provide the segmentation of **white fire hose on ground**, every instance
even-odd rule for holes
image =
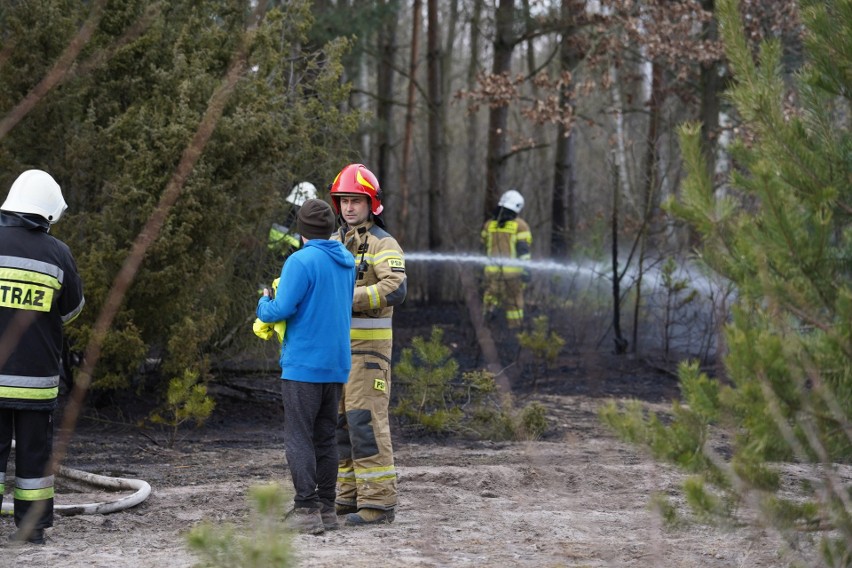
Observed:
[[[99,488],[110,490],[133,490],[133,494],[111,501],[69,505],[54,504],[54,513],[67,516],[82,514],[107,514],[130,508],[146,500],[151,492],[151,487],[147,482],[142,480],[107,476],[85,472],[60,465],[58,475],[65,478],[86,483]],[[2,514],[9,514],[13,513],[13,502],[7,502],[3,501]],[[15,444],[13,439],[13,449]]]

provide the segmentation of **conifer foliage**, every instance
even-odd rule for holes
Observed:
[[[4,3],[0,10],[0,120],[7,113],[14,115],[15,125],[0,141],[0,185],[6,188],[21,170],[34,167],[48,170],[60,181],[70,210],[53,231],[72,247],[84,280],[87,305],[77,324],[68,330],[77,349],[83,350],[95,334],[93,326],[132,247],[170,185],[180,185],[180,194],[151,243],[103,343],[103,353],[94,375],[94,388],[119,389],[138,386],[138,369],[155,361],[164,379],[191,370],[206,378],[207,356],[230,337],[251,336],[246,321],[253,313],[258,282],[270,282],[281,263],[263,255],[270,222],[281,222],[285,212],[284,198],[296,181],[309,180],[318,186],[328,182],[348,157],[347,135],[355,129],[357,118],[340,111],[349,89],[340,79],[347,40],[342,38],[321,46],[309,43],[308,34],[313,22],[309,1],[254,3],[217,0],[158,2],[131,0],[121,2],[46,0],[38,2]],[[213,125],[204,121],[208,109],[235,67],[240,71]],[[190,172],[178,171],[184,155],[196,155]],[[200,130],[210,131],[203,148],[192,147]],[[28,110],[21,107],[34,93],[40,97]],[[45,76],[55,78],[50,89],[43,88]],[[75,59],[68,60],[69,46],[77,46]]]
[[[694,364],[684,363],[680,370],[683,400],[665,421],[634,404],[621,411],[613,403],[603,411],[603,418],[628,439],[648,445],[657,457],[674,462],[695,475],[685,485],[686,500],[707,519],[758,519],[788,537],[793,551],[802,529],[817,529],[824,561],[831,566],[852,565],[852,496],[849,485],[852,457],[852,156],[850,120],[852,89],[852,0],[801,1],[805,63],[791,79],[782,74],[780,44],[768,40],[753,54],[743,32],[738,0],[719,0],[716,7],[726,53],[735,81],[727,93],[742,123],[732,150],[734,169],[726,187],[716,192],[699,149],[699,125],[685,125],[681,132],[682,150],[689,175],[680,200],[671,204],[672,210],[696,229],[701,238],[700,258],[736,285],[738,297],[726,330],[725,377],[708,378]]]

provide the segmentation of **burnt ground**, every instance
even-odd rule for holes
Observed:
[[[806,535],[793,551],[775,534],[761,527],[716,528],[689,521],[678,528],[666,528],[649,505],[653,494],[666,494],[682,512],[687,512],[679,491],[684,475],[616,439],[597,419],[597,409],[608,400],[640,399],[656,411],[666,411],[680,392],[670,368],[638,357],[616,356],[592,340],[570,342],[554,365],[544,371],[522,356],[517,363],[516,400],[540,402],[548,409],[548,430],[539,441],[495,442],[447,438],[438,440],[408,435],[395,425],[394,438],[400,494],[396,523],[362,529],[345,528],[316,537],[297,535],[291,540],[300,566],[551,566],[584,566],[771,567],[814,561],[814,545]],[[151,405],[140,399],[88,406],[75,431],[65,465],[94,473],[147,480],[153,488],[150,498],[134,508],[112,514],[58,517],[47,546],[0,549],[0,566],[57,567],[190,567],[200,560],[187,546],[187,531],[202,522],[231,527],[251,539],[254,516],[246,496],[251,487],[275,482],[287,489],[289,482],[280,435],[281,411],[277,402],[277,376],[273,349],[262,373],[223,373],[210,387],[218,407],[202,428],[182,427],[174,447],[166,447],[166,433],[139,422]],[[416,336],[428,338],[433,326],[440,326],[463,371],[482,367],[477,341],[463,305],[399,309],[395,317],[396,356]],[[57,504],[86,503],[114,499],[115,495],[58,478]],[[495,341],[507,367],[517,358],[518,346],[499,324],[494,326]],[[0,518],[0,538],[13,530],[11,518]],[[565,337],[580,338],[583,333],[566,329]]]

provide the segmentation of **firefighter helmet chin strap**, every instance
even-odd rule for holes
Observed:
[[[357,268],[356,280],[362,279],[366,273],[368,268],[368,264],[365,258],[366,253],[368,249],[368,235],[366,227],[360,227],[357,231],[358,234],[363,236],[363,240],[359,246],[356,253],[361,255],[361,258]]]

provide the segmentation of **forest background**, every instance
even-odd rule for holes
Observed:
[[[240,347],[259,284],[277,276],[278,262],[265,247],[268,228],[287,214],[284,198],[294,184],[306,179],[324,190],[345,163],[362,160],[382,182],[388,226],[407,252],[479,253],[481,226],[503,191],[517,187],[527,199],[523,215],[533,229],[535,258],[615,266],[616,292],[595,301],[594,311],[624,310],[631,316],[624,332],[619,319],[602,318],[600,334],[624,351],[642,350],[640,337],[660,336],[642,294],[642,273],[670,258],[685,266],[697,239],[660,205],[680,191],[684,171],[675,128],[686,120],[700,120],[702,149],[720,193],[730,164],[724,146],[739,126],[735,110],[721,96],[730,75],[718,37],[712,2],[412,2],[139,2],[65,1],[2,3],[2,49],[0,53],[0,185],[8,187],[23,168],[42,167],[61,181],[69,206],[66,220],[53,231],[74,250],[86,284],[87,307],[81,325],[69,331],[79,350],[98,333],[102,347],[92,381],[96,390],[127,389],[146,361],[154,362],[166,378],[191,370],[205,377],[216,354]],[[800,26],[795,2],[744,2],[746,34],[754,48],[765,37],[780,38],[787,73],[802,65]],[[437,303],[459,299],[456,267],[410,262],[410,301]],[[710,311],[698,341],[684,346],[706,360],[713,354],[715,319]],[[545,299],[567,294],[546,272],[531,295]],[[96,320],[105,308],[112,313],[99,329]]]
[[[850,1],[578,0],[549,1],[413,0],[250,2],[231,0],[181,2],[43,0],[0,3],[0,186],[8,187],[23,168],[44,168],[60,181],[70,210],[53,231],[73,249],[84,279],[88,307],[69,333],[72,346],[86,352],[76,380],[101,398],[124,392],[147,393],[167,403],[169,382],[184,376],[186,385],[214,382],[216,366],[247,349],[258,284],[272,280],[279,268],[266,246],[267,229],[286,215],[284,198],[294,184],[306,180],[324,190],[344,164],[358,160],[368,165],[382,183],[388,226],[410,256],[408,302],[434,305],[468,299],[459,263],[429,263],[428,258],[480,252],[479,230],[504,190],[521,190],[534,236],[533,256],[557,268],[534,272],[530,310],[571,325],[567,339],[572,350],[605,345],[617,353],[698,361],[680,369],[688,404],[675,413],[674,434],[635,411],[613,409],[609,420],[635,441],[647,442],[663,457],[707,474],[723,493],[744,486],[768,489],[778,482],[761,466],[764,460],[795,459],[826,466],[850,458],[850,208]],[[821,473],[828,509],[772,505],[792,519],[844,527],[827,548],[848,561],[852,528],[848,491]],[[758,433],[739,442],[732,468],[724,468],[704,443],[710,429],[723,421],[720,407]],[[718,502],[696,485],[695,501],[711,512],[731,510],[724,494]],[[723,388],[731,383],[747,395],[739,405]],[[683,457],[696,447],[705,451],[692,463]],[[596,287],[577,279],[591,274]]]

